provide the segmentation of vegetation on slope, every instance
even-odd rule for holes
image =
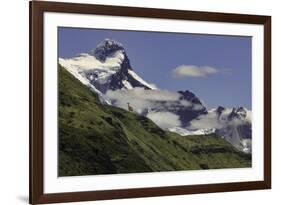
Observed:
[[[204,136],[188,136],[184,137],[174,133],[166,132],[161,129],[154,123],[150,119],[122,109],[106,105],[100,103],[96,94],[91,91],[69,73],[63,67],[59,66],[59,176],[91,175],[100,174],[129,173],[184,170],[247,167],[251,167],[251,156],[237,151],[233,146],[223,139],[213,134]]]

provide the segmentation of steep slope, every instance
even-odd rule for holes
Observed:
[[[231,144],[214,134],[201,136],[191,136],[183,137],[174,133],[165,132],[147,118],[125,110],[100,103],[97,95],[79,81],[72,75],[59,65],[59,176],[89,175],[100,174],[129,173],[184,170],[225,168],[246,167],[251,166],[251,156],[238,151],[233,148]]]

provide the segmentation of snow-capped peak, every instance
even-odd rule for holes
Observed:
[[[208,110],[208,113],[211,114],[215,114],[219,120],[227,121],[238,120],[247,121],[251,122],[251,111],[244,107],[240,107],[226,108],[221,106],[217,106],[219,107]]]
[[[248,110],[246,108],[242,107],[234,107],[229,115],[229,120],[238,119],[242,120],[246,119]]]
[[[220,106],[219,105],[215,111],[219,114],[217,115],[221,115],[224,110],[225,112],[226,108],[221,106]]]
[[[96,58],[97,59],[102,62],[106,60],[106,58],[111,56],[116,52],[118,51],[124,55],[125,55],[125,50],[123,46],[120,42],[116,41],[115,40],[107,38],[100,43],[99,43],[93,52],[91,52]]]
[[[71,58],[59,58],[59,63],[71,73],[77,77],[79,75],[79,79],[84,78],[93,86],[100,92],[105,94],[109,90],[128,89],[132,89],[136,87],[141,87],[147,89],[157,89],[153,84],[150,84],[145,81],[138,75],[132,70],[129,59],[122,44],[117,41],[110,39],[106,39],[99,43],[94,51],[87,53],[82,53],[78,56]]]

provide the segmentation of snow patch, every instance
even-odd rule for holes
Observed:
[[[213,128],[209,129],[204,129],[192,130],[188,130],[184,128],[178,127],[175,127],[167,129],[171,132],[177,133],[178,134],[182,136],[197,135],[208,135],[214,133],[215,133],[216,129]]]
[[[128,70],[129,75],[130,75],[136,80],[140,82],[140,83],[153,90],[156,90],[157,88],[155,85],[151,84],[150,84],[145,81],[133,71],[132,70]]]
[[[122,80],[122,83],[125,87],[126,88],[130,90],[134,88],[133,87],[130,82],[129,82],[126,80]]]
[[[120,68],[120,63],[121,65],[123,58],[124,60],[124,55],[119,51],[118,51],[112,56],[107,58],[105,62],[102,62],[97,59],[93,56],[86,53],[81,54],[77,57],[72,58],[64,59],[67,63],[69,65],[71,65],[77,67],[82,70],[87,70],[98,69],[103,70],[108,69],[113,70],[117,70],[117,68]]]
[[[89,81],[85,76],[81,75],[81,72],[74,66],[68,62],[68,61],[61,58],[59,58],[59,64],[63,67],[69,72],[77,79],[83,84],[90,88],[92,91],[96,93],[99,97],[100,102],[110,105],[111,105],[111,101],[108,97],[103,94],[90,83],[90,79]]]

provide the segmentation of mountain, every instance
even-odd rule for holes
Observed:
[[[167,92],[159,89],[144,80],[133,70],[128,56],[124,47],[120,42],[110,39],[105,39],[93,50],[87,53],[82,53],[74,58],[59,58],[59,64],[62,66],[80,81],[98,95],[99,99],[103,104],[112,105],[120,108],[127,109],[127,102],[138,113],[151,119],[163,129],[172,131],[181,135],[206,134],[211,130],[215,130],[216,134],[223,137],[236,148],[247,153],[251,151],[251,112],[242,107],[232,108],[225,108],[221,106],[215,109],[207,110],[199,98],[193,93],[187,90],[170,93],[167,97]],[[162,122],[164,117],[173,117],[174,121],[169,124],[168,118],[164,124]],[[214,127],[207,127],[211,124]],[[200,125],[194,127],[194,124]]]
[[[99,91],[104,94],[109,90],[127,89],[131,89],[137,87],[141,87],[147,89],[157,89],[154,85],[150,84],[145,81],[134,72],[132,68],[128,57],[124,48],[122,44],[114,40],[109,39],[105,39],[92,51],[88,53],[83,53],[76,57],[67,59],[59,58],[59,63],[69,71],[76,76],[79,75],[87,81]]]
[[[174,133],[164,131],[160,128],[152,121],[144,116],[133,113],[116,107],[101,103],[97,94],[89,87],[77,79],[64,68],[59,65],[59,176],[70,176],[103,174],[132,173],[166,171],[208,169],[228,168],[247,167],[251,167],[251,155],[237,151],[230,143],[213,133],[202,137],[194,136],[183,137]]]
[[[179,111],[175,113],[180,116],[182,127],[184,127],[188,126],[190,121],[194,119],[203,114],[207,114],[207,110],[206,107],[205,107],[197,96],[191,92],[187,90],[183,91],[178,91],[181,95],[180,100],[184,100],[190,102],[191,102],[192,106],[190,110],[190,107],[189,109],[183,108],[179,110]]]
[[[177,91],[178,97],[179,98],[173,101],[162,100],[158,100],[153,103],[153,106],[151,106],[146,110],[144,109],[143,115],[147,116],[153,114],[167,112],[172,113],[179,117],[180,125],[181,127],[185,127],[188,126],[190,121],[197,118],[198,117],[203,114],[207,114],[207,110],[198,98],[191,92],[187,90],[185,91]]]
[[[233,108],[231,109],[222,107],[218,107],[217,109],[212,111],[217,115],[218,120],[223,126],[219,127],[216,131],[217,134],[223,137],[239,150],[247,153],[251,153],[252,141],[252,130],[251,115],[251,111],[250,111],[243,107],[239,107]]]
[[[215,133],[225,139],[233,145],[237,149],[246,153],[251,153],[252,142],[251,115],[251,111],[250,111],[243,107],[227,108],[220,106],[218,108],[210,110],[207,112],[190,121],[189,126],[185,128],[186,127],[173,127],[168,129],[169,131],[174,132],[183,136],[196,135],[201,135],[206,134]]]
[[[67,59],[59,58],[59,64],[66,68],[71,73],[84,84],[91,88],[95,92],[99,95],[99,100],[107,104],[118,106],[115,101],[106,95],[107,91],[126,90],[130,90],[136,88],[143,88],[146,90],[158,90],[153,84],[148,83],[133,71],[127,54],[124,47],[120,42],[110,39],[105,39],[92,51],[88,53],[83,53],[76,57]],[[162,112],[169,112],[179,116],[181,122],[181,126],[185,127],[193,119],[207,112],[206,109],[197,97],[192,92],[185,90],[187,91],[178,91],[179,98],[171,103],[164,100],[160,100],[154,102],[154,106],[148,108],[141,111],[143,115],[147,115],[149,112],[153,112],[157,113]],[[190,102],[186,104],[180,103],[184,101]],[[131,102],[129,98],[127,102]]]

